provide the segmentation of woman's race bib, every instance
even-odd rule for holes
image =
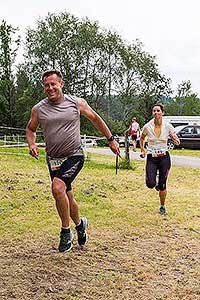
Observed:
[[[153,149],[152,150],[152,157],[161,157],[166,155],[166,149],[162,148],[155,148]]]

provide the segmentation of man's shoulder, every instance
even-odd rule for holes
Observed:
[[[64,94],[65,99],[74,103],[77,103],[79,99],[80,98],[74,95],[68,94]]]
[[[49,99],[45,98],[43,99],[36,104],[35,104],[34,108],[37,109],[44,105],[48,104],[48,100]]]

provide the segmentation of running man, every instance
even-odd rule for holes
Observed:
[[[64,82],[62,78],[62,74],[57,70],[50,70],[43,73],[42,80],[46,97],[33,107],[30,119],[27,125],[26,135],[29,147],[29,154],[37,159],[39,154],[36,142],[36,133],[38,126],[41,126],[46,146],[47,162],[52,182],[52,193],[55,199],[57,211],[61,221],[60,243],[58,248],[60,252],[70,251],[72,247],[73,235],[70,226],[70,216],[74,223],[78,237],[78,244],[81,246],[85,244],[87,240],[87,218],[80,218],[78,204],[74,198],[71,184],[83,166],[84,160],[83,149],[81,145],[80,126],[80,116],[82,115],[89,119],[96,128],[107,138],[110,149],[116,154],[120,155],[119,145],[115,140],[108,127],[98,114],[90,107],[84,99],[69,95],[64,95],[62,90],[64,86]]]
[[[166,122],[162,122],[162,118],[164,111],[163,104],[155,104],[152,109],[152,114],[154,118],[147,123],[143,128],[140,140],[141,153],[140,156],[144,158],[146,154],[144,149],[145,143],[145,137],[149,138],[148,139],[147,157],[146,166],[146,183],[147,187],[151,189],[155,187],[158,192],[159,190],[160,206],[160,214],[166,214],[166,210],[165,203],[167,192],[166,185],[167,179],[171,165],[171,161],[170,156],[167,150],[167,142],[169,135],[177,146],[181,143],[177,136],[174,128],[170,123]],[[157,171],[159,175],[158,182],[156,182]]]

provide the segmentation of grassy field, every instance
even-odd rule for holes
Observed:
[[[40,149],[40,159],[36,160],[27,155],[28,149],[7,150],[0,148],[1,177],[0,182],[0,300],[41,300],[45,299],[60,300],[83,300],[88,299],[95,300],[104,299],[114,300],[118,299],[149,300],[159,299],[180,300],[193,300],[200,299],[200,222],[199,187],[200,169],[194,169],[179,167],[172,167],[168,182],[168,191],[167,202],[168,216],[159,216],[159,208],[158,193],[154,190],[146,189],[144,182],[144,161],[134,161],[135,170],[126,170],[120,169],[116,176],[115,171],[115,158],[90,154],[83,169],[74,183],[74,193],[80,207],[80,213],[89,219],[89,240],[87,245],[83,248],[78,247],[76,235],[72,252],[62,254],[58,252],[57,248],[59,240],[60,223],[50,189],[50,181],[45,161],[44,149]]]
[[[170,153],[174,155],[182,155],[187,156],[200,157],[200,150],[186,149],[173,149],[175,150],[170,150]]]

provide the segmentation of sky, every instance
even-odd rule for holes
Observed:
[[[151,54],[156,56],[156,61],[162,74],[171,79],[171,86],[175,92],[179,84],[190,79],[192,86],[192,91],[196,93],[200,96],[200,19],[199,15],[200,9],[200,0],[122,0],[57,0],[1,0],[0,9],[0,20],[5,20],[7,24],[11,24],[14,27],[19,27],[21,35],[23,36],[27,27],[34,28],[38,20],[47,16],[48,12],[58,14],[62,12],[67,12],[81,19],[87,17],[93,21],[98,21],[100,26],[117,32],[128,42],[134,42],[137,38],[143,43],[144,47],[143,49]]]

